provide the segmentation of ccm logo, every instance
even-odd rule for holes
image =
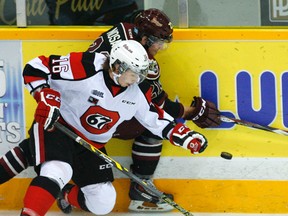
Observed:
[[[100,165],[99,168],[101,170],[107,169],[112,167],[112,165],[110,164],[102,164],[104,165]]]
[[[186,129],[186,126],[182,125],[184,126],[179,127],[178,132],[181,133]]]
[[[50,94],[48,94],[47,93],[46,98],[50,100],[54,100],[58,102],[61,102],[60,97]]]

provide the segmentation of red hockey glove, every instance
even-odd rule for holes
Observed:
[[[195,107],[195,108],[191,114],[186,117],[186,119],[192,120],[198,127],[203,128],[219,126],[221,122],[220,117],[219,119],[220,114],[219,110],[216,108],[215,104],[209,101],[207,101],[200,97],[194,97],[194,101],[192,102],[191,106]]]
[[[199,133],[190,130],[188,127],[181,123],[178,123],[174,128],[172,131],[170,138],[170,142],[175,145],[177,146],[181,146],[183,148],[188,149],[190,150],[192,154],[196,154],[200,153],[204,151],[208,145],[208,143],[205,137]]]
[[[38,104],[34,115],[35,121],[42,125],[43,125],[45,130],[51,130],[53,129],[53,125],[58,119],[60,115],[60,111],[59,110],[61,101],[60,100],[60,93],[52,89],[48,88],[44,88],[40,91],[37,91],[34,93],[34,97]]]

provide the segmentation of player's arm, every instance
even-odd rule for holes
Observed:
[[[190,107],[185,107],[185,111],[183,115],[183,118],[187,120],[192,120],[197,126],[202,128],[213,127],[219,126],[221,122],[220,117],[220,113],[216,106],[213,102],[209,101],[206,100],[201,97],[194,97],[194,99],[192,102]]]
[[[147,78],[150,85],[152,89],[151,97],[154,104],[163,109],[170,115],[175,119],[180,118],[183,116],[184,112],[184,106],[180,103],[172,101],[168,98],[168,94],[164,91],[161,84],[159,80],[160,75],[159,74],[159,70],[156,70],[154,74],[151,71]],[[157,78],[153,78],[153,74],[155,77]],[[155,63],[157,63],[156,60]]]
[[[23,72],[24,82],[31,95],[33,96],[37,103],[37,105],[34,116],[35,121],[41,125],[42,125],[45,130],[52,130],[54,124],[58,119],[60,115],[60,110],[59,112],[61,102],[60,97],[60,93],[50,88],[49,81],[51,74],[51,68],[49,63],[50,59],[41,55],[40,57],[34,59],[28,62],[25,66]]]
[[[29,91],[31,93],[35,92],[35,90],[42,87],[49,86],[48,82],[50,73],[49,62],[49,58],[48,58],[44,56],[40,56],[38,57],[33,59],[26,64],[23,70],[23,73],[24,83]]]
[[[181,147],[188,150],[193,154],[197,154],[203,152],[206,148],[208,146],[208,142],[205,136],[196,131],[191,130],[185,125],[181,123],[176,124],[173,120],[173,118],[162,109],[156,106],[151,103],[150,107],[149,112],[141,112],[145,115],[146,121],[155,121],[152,127],[148,124],[144,123],[143,125],[149,130],[156,135],[159,136],[160,132],[162,134],[162,138],[167,139],[174,145]],[[151,117],[150,116],[152,112],[157,112],[157,116]],[[144,118],[144,116],[141,117]]]
[[[168,97],[164,90],[157,97],[153,99],[153,102],[162,106],[164,110],[176,119],[179,118],[183,118],[187,120],[192,120],[197,126],[202,128],[213,127],[217,126],[221,123],[220,118],[219,119],[220,114],[219,110],[216,108],[215,104],[200,97],[194,97],[194,99],[190,106],[185,106],[182,104],[178,102],[171,101]]]
[[[155,135],[168,140],[174,145],[189,150],[192,154],[196,154],[200,153],[204,151],[208,145],[208,142],[205,136],[195,131],[191,130],[185,125],[181,123],[175,124],[172,117],[168,114],[162,109],[151,104],[149,110],[145,112],[145,110],[141,110],[140,112],[142,116],[135,116],[141,124],[142,124]],[[145,122],[140,121],[145,118]]]
[[[74,81],[84,79],[93,76],[98,71],[97,68],[101,68],[104,61],[108,58],[101,54],[97,53],[78,52],[74,52],[64,56],[56,55],[52,55],[49,57],[40,56],[28,62],[25,66],[23,72],[24,82],[26,86],[30,93],[34,92],[38,88],[44,85],[47,86],[54,80],[65,80]],[[98,61],[97,65],[93,63]]]
[[[188,127],[181,123],[175,124],[174,118],[167,113],[162,109],[156,105],[151,102],[151,86],[147,86],[141,85],[141,89],[144,94],[145,99],[140,100],[142,105],[140,105],[141,109],[137,112],[135,116],[140,123],[154,134],[162,138],[167,139],[174,145],[187,149],[191,151],[191,153],[196,154],[200,153],[204,151],[208,144],[206,138],[201,134],[195,131],[190,130]]]
[[[181,147],[188,150],[193,154],[197,154],[201,153],[207,148],[208,144],[208,142],[205,136],[198,132],[190,129],[185,125],[181,123],[176,124],[170,123],[163,131],[163,136],[168,138],[173,145]],[[172,129],[169,128],[172,126]]]

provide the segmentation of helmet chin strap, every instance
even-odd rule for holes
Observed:
[[[112,72],[113,76],[113,78],[114,82],[118,85],[120,85],[119,82],[119,77],[122,75],[118,74],[114,73],[116,72]]]

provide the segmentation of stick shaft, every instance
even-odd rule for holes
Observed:
[[[287,131],[280,129],[268,126],[265,126],[258,124],[246,121],[239,119],[232,118],[221,115],[220,118],[222,122],[233,123],[248,127],[254,128],[266,131],[283,135],[288,136],[288,131]]]
[[[119,163],[101,151],[85,140],[69,129],[64,126],[61,123],[57,122],[53,125],[58,129],[68,136],[87,149],[93,153],[118,170],[127,176],[132,180],[136,182],[149,192],[154,194],[160,199],[164,201],[179,211],[184,215],[189,216],[193,216],[192,214],[180,206],[164,194],[141,179],[124,167]]]

